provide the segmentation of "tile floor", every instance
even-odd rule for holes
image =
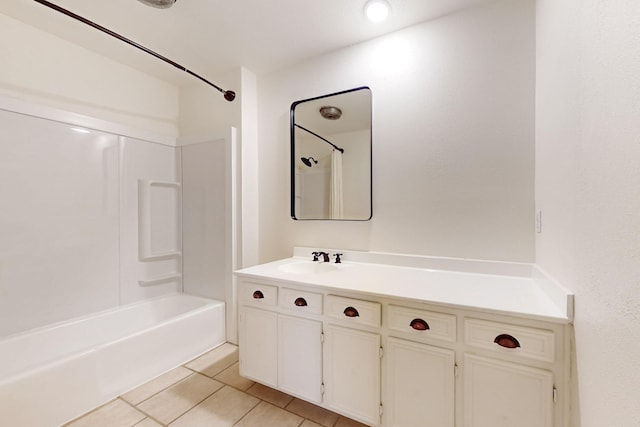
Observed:
[[[237,346],[225,344],[121,396],[69,423],[65,427],[155,427],[160,426],[185,427],[365,427],[362,424],[324,409],[239,376]]]

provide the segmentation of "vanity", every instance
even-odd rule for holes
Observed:
[[[238,282],[240,375],[372,426],[399,427],[567,427],[569,423],[569,380],[573,296],[529,264],[480,261],[367,252],[324,250],[329,254],[342,253],[342,263],[312,261],[313,248],[295,248],[293,257],[236,271]]]

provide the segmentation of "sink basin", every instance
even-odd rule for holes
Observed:
[[[316,274],[328,272],[337,270],[338,267],[334,264],[308,261],[300,261],[281,265],[277,268],[280,270],[287,273],[300,274]]]

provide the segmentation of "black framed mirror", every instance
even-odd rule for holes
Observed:
[[[341,220],[364,221],[371,219],[372,215],[372,99],[370,87],[363,86],[348,90],[298,101],[292,103],[290,113],[291,151],[291,217],[295,220]]]

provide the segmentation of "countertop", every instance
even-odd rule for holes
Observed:
[[[485,311],[559,323],[571,323],[573,296],[563,289],[553,289],[554,284],[537,274],[505,275],[443,270],[377,263],[345,261],[340,264],[333,264],[334,270],[317,273],[295,273],[284,271],[281,266],[294,263],[311,263],[309,257],[293,257],[242,269],[235,272],[238,277],[246,279],[265,280],[283,284],[309,285],[326,289],[361,293],[375,296],[405,299],[420,302]]]

